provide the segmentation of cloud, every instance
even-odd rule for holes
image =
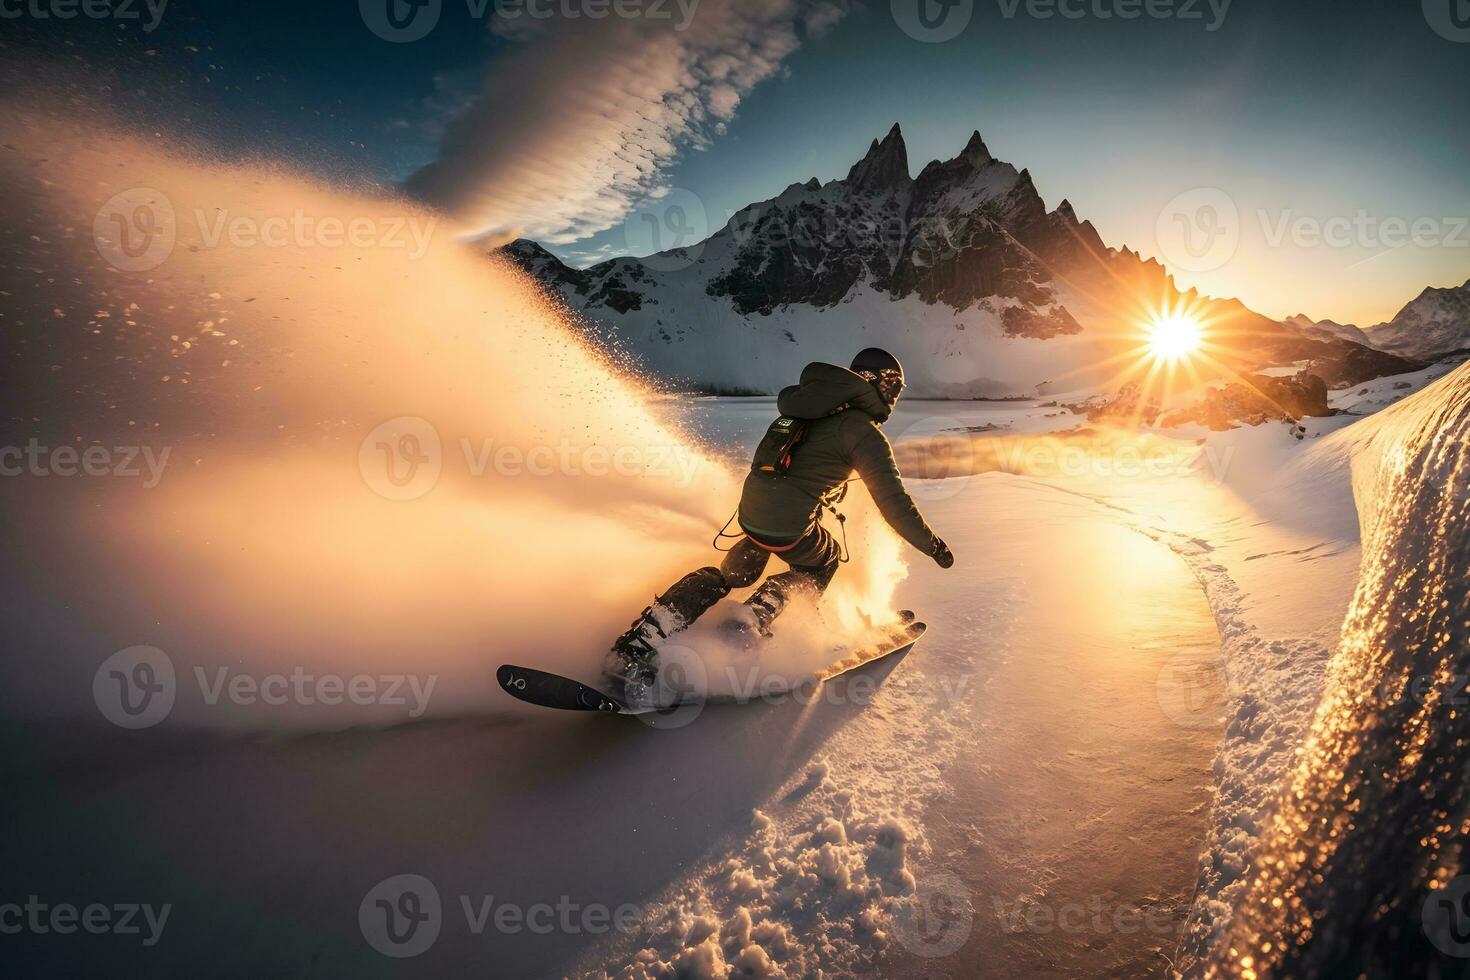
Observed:
[[[684,4],[644,5],[645,12],[661,8],[665,17],[567,17],[568,4],[542,8],[559,12],[554,20],[530,21],[525,11],[511,23],[500,18],[491,23],[496,34],[520,42],[489,66],[478,96],[446,127],[438,159],[409,178],[406,189],[478,230],[489,233],[511,228],[552,244],[566,244],[616,225],[639,199],[662,188],[662,174],[683,149],[703,147],[725,127],[750,89],[781,71],[781,63],[808,37],[835,24],[845,8],[833,0],[699,0]]]

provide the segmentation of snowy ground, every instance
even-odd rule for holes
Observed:
[[[170,917],[157,944],[120,944],[118,935],[23,936],[19,960],[37,968],[175,973],[224,949],[240,974],[330,972],[365,976],[480,971],[519,976],[814,975],[873,971],[896,976],[1162,975],[1204,953],[1240,891],[1247,855],[1311,714],[1358,572],[1358,519],[1349,484],[1352,416],[1310,421],[1304,441],[1279,424],[1209,436],[1102,438],[1046,435],[1077,419],[1031,403],[909,403],[889,426],[912,454],[925,440],[1031,438],[1026,452],[983,457],[1008,469],[913,482],[920,504],[960,558],[947,573],[914,558],[896,602],[920,610],[931,631],[915,648],[811,697],[707,708],[674,724],[538,713],[496,701],[471,718],[270,738],[156,737],[142,754],[125,737],[45,766],[43,749],[10,743],[8,829],[0,850],[11,892],[68,900],[170,904]],[[399,903],[405,888],[436,897],[435,936],[414,959],[390,958],[372,917],[376,899]],[[768,400],[702,400],[689,407],[690,424],[717,448],[732,452],[771,412]],[[1423,386],[1433,372],[1379,382],[1361,398],[1390,399]]]
[[[703,542],[733,506],[742,452],[770,418],[771,402],[657,400],[619,376],[523,278],[440,235],[415,259],[397,250],[205,247],[183,222],[168,266],[149,277],[118,278],[77,223],[129,188],[166,194],[180,214],[220,206],[265,222],[286,202],[326,216],[403,215],[403,206],[272,170],[182,159],[105,125],[12,115],[7,132],[8,222],[28,231],[13,302],[63,329],[36,331],[21,400],[37,404],[0,442],[45,451],[48,465],[0,482],[7,657],[0,658],[1,939],[7,973],[163,975],[402,975],[724,974],[1077,975],[1193,972],[1250,907],[1254,953],[1311,890],[1291,825],[1262,833],[1308,723],[1355,587],[1358,648],[1338,658],[1332,733],[1377,775],[1392,752],[1408,796],[1463,785],[1442,768],[1465,754],[1456,724],[1372,730],[1391,711],[1354,712],[1382,664],[1451,678],[1470,669],[1448,657],[1422,664],[1415,628],[1464,650],[1466,369],[1414,398],[1434,370],[1333,394],[1351,416],[1215,434],[1060,433],[1079,419],[1035,402],[909,402],[887,428],[921,503],[960,557],[947,573],[901,551],[854,499],[856,562],[844,568],[821,614],[792,611],[761,663],[788,670],[900,604],[920,610],[931,631],[909,655],[875,664],[808,703],[793,697],[648,720],[553,714],[513,702],[494,686],[494,663],[512,659],[594,679],[606,642],[671,577],[714,557]],[[78,446],[173,453],[162,482],[77,470]],[[1315,785],[1349,767],[1336,760],[1295,783],[1337,834],[1312,852],[1328,859],[1346,831],[1378,826]],[[1291,873],[1288,913],[1273,882],[1243,877],[1261,840]],[[1359,846],[1331,877],[1339,899],[1382,852]],[[1413,841],[1441,838],[1443,814],[1423,805],[1384,812],[1415,820]],[[1383,508],[1396,535],[1372,535],[1361,576],[1359,527]],[[1397,897],[1401,919],[1425,874],[1454,872],[1449,850]],[[405,703],[404,677],[437,685]],[[280,695],[300,673],[323,683]]]
[[[916,567],[898,595],[931,622],[931,631],[891,674],[866,709],[833,735],[814,762],[759,806],[748,831],[714,847],[711,861],[682,875],[657,902],[659,926],[589,955],[576,970],[628,976],[723,975],[723,965],[795,976],[876,969],[889,976],[975,975],[1024,977],[1044,964],[1053,975],[1088,976],[1103,968],[1133,975],[1162,972],[1187,912],[1209,796],[1207,772],[1220,721],[1159,680],[1162,673],[1209,663],[1216,651],[1213,623],[1183,564],[1164,547],[1123,526],[1094,502],[1028,481],[990,473],[918,488],[925,507],[961,556],[955,570]]]

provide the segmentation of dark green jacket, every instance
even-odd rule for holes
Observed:
[[[842,367],[816,362],[803,369],[799,384],[781,390],[776,405],[782,415],[809,421],[807,436],[794,453],[792,465],[784,476],[752,470],[746,479],[738,511],[741,528],[763,542],[781,544],[799,538],[817,517],[818,499],[856,474],[866,485],[884,519],[902,537],[925,554],[932,554],[936,538],[904,487],[889,443],[879,426],[892,412],[871,382]]]

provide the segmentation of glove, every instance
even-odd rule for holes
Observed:
[[[931,556],[941,568],[947,569],[953,566],[955,560],[953,554],[943,540],[936,537],[931,552]]]

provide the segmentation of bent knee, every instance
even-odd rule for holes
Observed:
[[[720,575],[721,579],[729,589],[745,588],[755,583],[760,577],[764,567],[753,567],[749,563],[727,562],[721,569],[710,569]]]
[[[698,580],[703,587],[711,591],[720,593],[721,597],[729,592],[733,586],[728,576],[721,568],[713,566],[706,566],[691,573],[690,577]]]
[[[825,591],[830,584],[836,573],[840,563],[837,561],[833,561],[828,564],[810,569],[809,573],[816,592],[821,593]]]

